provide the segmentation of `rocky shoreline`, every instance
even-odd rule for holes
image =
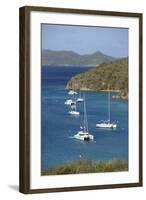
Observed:
[[[113,99],[117,99],[128,100],[128,94],[125,95],[121,94],[116,94],[118,95],[113,95],[112,97]]]
[[[116,94],[112,95],[112,99],[117,99],[128,100],[128,94],[129,93],[125,94],[122,92],[118,90],[110,90],[110,91],[110,92],[114,92]],[[91,92],[89,91],[94,92],[108,92],[109,90],[100,90],[99,91],[91,89],[84,87],[81,88],[76,90],[79,91],[86,91]],[[69,87],[71,88],[67,87],[64,89],[69,90],[75,90],[75,88],[73,88]]]

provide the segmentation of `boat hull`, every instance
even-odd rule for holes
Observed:
[[[79,103],[83,102],[84,100],[82,98],[78,98],[77,101]]]
[[[74,115],[79,115],[81,114],[77,111],[69,111],[69,114]]]
[[[95,125],[97,126],[95,127],[100,128],[117,128],[117,124],[111,123],[100,123]]]
[[[88,132],[79,131],[75,136],[74,134],[74,138],[80,140],[85,141],[94,140],[94,136],[92,134],[86,133]]]
[[[68,92],[69,95],[73,95],[78,93],[77,92],[72,90]]]

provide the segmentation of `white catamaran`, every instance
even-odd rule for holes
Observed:
[[[83,128],[81,125],[80,130],[81,131],[76,132],[78,133],[73,136],[75,139],[76,139],[84,141],[94,140],[94,136],[93,135],[89,133],[88,128],[87,114],[86,110],[85,95],[84,96],[84,119]]]
[[[111,122],[111,109],[110,94],[110,89],[108,92],[108,120],[104,121],[102,121],[96,124],[96,127],[99,128],[117,128],[117,123],[113,122]]]

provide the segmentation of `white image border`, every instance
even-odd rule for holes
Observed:
[[[58,188],[63,187],[72,187],[83,186],[116,184],[135,183],[139,183],[139,18],[126,17],[94,15],[81,14],[59,13],[53,12],[55,13],[33,11],[31,12],[30,31],[30,76],[31,83],[30,84],[30,100],[31,98],[30,106],[31,110],[30,123],[31,126],[30,131],[30,189]],[[40,75],[41,67],[41,33],[40,29],[42,23],[74,25],[97,26],[127,28],[129,29],[129,97],[129,156],[129,171],[125,172],[104,173],[69,175],[41,176],[41,73]]]

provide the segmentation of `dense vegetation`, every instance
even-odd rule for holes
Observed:
[[[113,172],[124,171],[128,171],[128,162],[124,160],[120,160],[106,161],[94,161],[83,159],[80,160],[75,162],[68,163],[63,165],[48,169],[48,170],[42,172],[42,175],[53,175],[70,174],[86,173],[90,173],[107,172]]]
[[[115,58],[112,57],[104,54],[102,52],[98,51],[92,54],[81,55],[76,53],[72,51],[57,51],[47,50],[43,50],[42,53],[42,65],[60,66],[96,66],[97,64],[106,63],[115,59]]]
[[[109,62],[110,63],[105,63],[101,64],[95,68],[85,72],[79,74],[71,78],[71,79],[67,84],[66,89],[82,90],[101,91],[108,90],[119,91],[119,94],[113,97],[116,98],[123,98],[127,99],[128,97],[128,58],[118,60]]]

